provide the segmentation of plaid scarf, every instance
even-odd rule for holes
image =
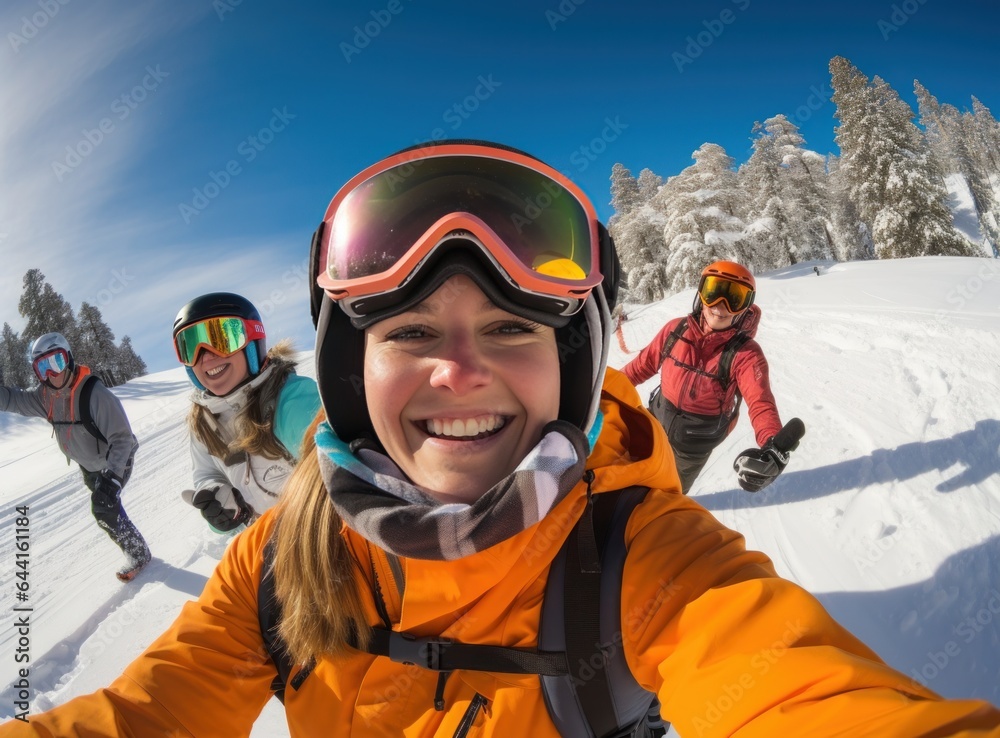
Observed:
[[[428,560],[454,560],[488,548],[512,537],[539,521],[564,498],[583,476],[588,445],[586,436],[577,427],[558,419],[545,426],[541,440],[514,471],[471,504],[439,502],[412,484],[387,455],[356,443],[349,446],[339,439],[327,423],[321,423],[315,437],[322,475],[334,508],[350,528],[385,551],[403,557]]]

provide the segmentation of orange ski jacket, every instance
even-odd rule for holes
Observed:
[[[1000,736],[1000,711],[983,701],[945,700],[888,666],[827,614],[817,600],[792,582],[779,578],[765,555],[745,549],[743,538],[679,491],[672,456],[660,425],[643,409],[636,391],[622,374],[610,369],[605,384],[603,430],[588,463],[596,493],[638,484],[652,488],[633,513],[626,529],[628,552],[623,575],[621,648],[637,681],[660,696],[663,714],[685,738],[728,736],[747,738],[850,736]],[[198,600],[186,604],[173,624],[107,688],[0,729],[0,736],[246,736],[267,699],[276,672],[265,651],[259,627],[256,601],[265,545],[274,526],[271,511],[234,540]],[[298,690],[286,689],[285,705],[291,736],[426,738],[455,735],[477,692],[488,700],[474,714],[467,736],[495,738],[556,736],[536,676],[455,671],[444,685],[444,710],[434,709],[438,674],[357,651],[337,663],[323,658]],[[364,591],[375,568],[394,627],[418,636],[444,636],[461,642],[534,647],[548,568],[581,511],[586,485],[582,483],[542,521],[494,547],[456,561],[402,560],[403,582],[396,580],[385,556],[351,530],[342,531],[355,557],[365,565],[356,567]],[[372,624],[380,622],[373,602],[368,613]]]

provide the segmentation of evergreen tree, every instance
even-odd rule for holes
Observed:
[[[29,269],[23,279],[24,290],[18,304],[19,314],[28,320],[22,334],[30,341],[46,333],[58,332],[65,336],[72,348],[76,334],[75,320],[70,304],[46,282],[43,273],[37,269]]]
[[[832,246],[827,232],[828,210],[826,202],[825,161],[820,155],[804,148],[804,141],[796,126],[783,115],[778,115],[762,123],[755,123],[753,131],[756,136],[751,157],[739,171],[742,186],[747,195],[747,240],[755,270],[768,270],[811,259],[828,258],[832,255]]]
[[[116,352],[117,360],[116,369],[118,376],[122,377],[122,382],[126,382],[137,377],[144,376],[147,372],[147,367],[145,363],[134,350],[132,346],[130,337],[126,335],[122,339],[121,344]]]
[[[663,184],[663,179],[647,168],[643,168],[640,173],[637,181],[638,185],[640,202],[644,204],[652,201]]]
[[[32,385],[35,379],[28,356],[29,342],[26,338],[21,338],[5,321],[0,339],[0,385],[25,389]]]
[[[945,175],[956,175],[963,178],[970,192],[977,215],[981,233],[991,243],[1000,243],[1000,203],[990,182],[991,161],[988,152],[983,150],[974,115],[970,113],[962,114],[952,105],[941,105],[933,95],[916,80],[913,87],[917,96],[921,123],[925,130],[925,136],[933,158],[941,167]]]
[[[611,205],[617,216],[625,215],[639,205],[640,199],[639,186],[636,178],[632,176],[629,170],[619,163],[615,163],[612,168],[611,175]]]
[[[835,57],[831,62],[831,75],[838,120],[837,141],[842,153],[841,164],[850,195],[871,233],[877,256],[884,258],[929,255],[972,255],[972,249],[953,227],[941,171],[936,171],[923,137],[912,121],[913,111],[886,82],[877,77],[871,83],[846,59]]]
[[[848,185],[840,167],[840,158],[831,155],[828,162],[829,176],[828,196],[833,254],[834,258],[840,261],[860,260],[875,258],[874,249],[867,226],[863,223],[857,209],[849,195]]]
[[[755,122],[753,128],[753,151],[749,159],[738,171],[739,184],[746,195],[746,216],[745,245],[747,253],[747,265],[754,272],[786,266],[792,263],[793,238],[791,226],[782,198],[782,186],[779,180],[781,160],[773,137],[768,135],[763,124]]]
[[[733,159],[718,144],[706,143],[693,153],[694,164],[666,182],[653,201],[657,210],[665,216],[666,222],[663,232],[663,240],[667,247],[666,280],[668,292],[672,293],[697,286],[701,271],[707,264],[720,259],[744,261],[741,239],[745,224],[738,214],[741,199]]]
[[[609,231],[615,242],[625,277],[623,288],[623,300],[645,303],[664,298],[665,294],[664,261],[665,251],[662,237],[663,219],[648,203],[656,194],[663,180],[648,169],[643,169],[637,181],[621,164],[616,164],[612,171],[612,204],[617,210],[609,221]]]
[[[95,375],[99,377],[106,386],[113,387],[125,381],[117,370],[119,350],[115,343],[114,334],[104,321],[100,309],[85,302],[81,306],[77,323],[78,334],[76,342],[73,346],[74,354],[77,362],[88,366]]]
[[[1000,178],[1000,123],[994,118],[989,109],[973,95],[972,100],[973,105],[972,114],[974,123],[973,127],[976,153],[994,175]]]
[[[665,260],[666,251],[663,236],[664,218],[648,205],[644,205],[623,215],[616,214],[608,229],[615,242],[621,263],[622,271],[626,278],[623,300],[645,304],[666,297]]]
[[[873,224],[872,234],[879,256],[891,258],[930,255],[973,255],[971,246],[954,228],[943,175],[928,151],[925,139],[913,122],[914,112],[885,81],[876,76],[873,81],[878,108],[877,119],[882,140],[886,145],[880,152],[876,177],[882,174],[882,206]]]

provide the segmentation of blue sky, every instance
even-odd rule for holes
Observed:
[[[270,340],[290,335],[300,349],[312,348],[305,273],[310,236],[337,188],[361,168],[404,146],[442,136],[491,139],[522,148],[569,174],[590,194],[603,218],[610,216],[609,174],[613,163],[670,177],[691,163],[690,154],[707,140],[722,145],[740,164],[747,159],[753,123],[783,112],[798,123],[810,149],[836,153],[828,62],[835,54],[847,57],[867,75],[884,77],[914,106],[913,79],[918,79],[942,102],[968,108],[973,94],[1000,117],[997,39],[1000,5],[982,0],[810,3],[769,0],[720,0],[679,4],[593,0],[456,4],[425,0],[318,1],[190,0],[121,2],[72,0],[10,0],[0,12],[0,103],[4,112],[0,132],[0,320],[23,329],[17,306],[24,271],[37,266],[77,311],[84,300],[99,306],[118,338],[127,333],[153,372],[173,367],[169,326],[182,303],[213,289],[241,292],[261,307]]]

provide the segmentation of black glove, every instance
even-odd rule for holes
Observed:
[[[734,461],[733,467],[736,472],[740,486],[747,491],[756,492],[766,487],[778,477],[787,465],[790,457],[790,451],[782,451],[775,447],[773,438],[767,441],[761,449],[751,448],[741,453]]]
[[[109,470],[104,470],[98,474],[94,484],[95,491],[108,498],[118,500],[123,486],[120,478],[115,474]]]
[[[183,499],[198,509],[210,525],[219,532],[228,532],[244,524],[248,525],[253,521],[255,514],[253,510],[243,499],[241,494],[234,488],[228,486],[207,488],[195,491],[186,489],[182,494]]]

